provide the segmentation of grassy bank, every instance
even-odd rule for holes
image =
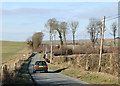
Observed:
[[[25,42],[19,42],[5,41],[0,42],[2,43],[2,66],[7,65],[7,69],[4,69],[2,77],[2,80],[3,84],[15,84],[16,86],[16,84],[20,85],[18,84],[23,85],[29,85],[27,84],[33,85],[33,82],[30,75],[29,74],[28,69],[28,65],[30,61],[31,58],[28,58],[30,56],[31,50],[28,50],[26,45]],[[23,60],[19,60],[22,59],[24,53],[25,55],[26,53],[27,58],[29,59],[25,61]],[[15,66],[16,63],[19,66]]]
[[[79,68],[79,70],[72,67],[73,68],[69,68],[61,71],[60,73],[73,77],[83,81],[85,81],[92,84],[118,84],[118,78],[114,76],[108,74],[102,73],[93,72],[81,70]],[[49,64],[48,67],[49,65],[49,69],[51,69],[55,71],[59,69],[63,69],[64,68],[56,65],[53,65]]]
[[[33,82],[30,75],[29,76],[28,67],[29,62],[31,59],[30,57],[28,60],[24,61],[24,62],[21,67],[21,68],[15,71],[16,74],[17,72],[17,75],[15,79],[15,82],[13,83],[18,84],[25,86],[23,85],[29,85],[27,84],[32,85],[33,85]]]
[[[22,62],[22,63],[21,67],[15,70],[3,70],[2,82],[2,86],[11,85],[19,85],[22,86],[20,85],[24,86],[28,85],[33,86],[34,84],[28,70],[29,63],[31,59],[32,58],[28,58],[28,60]]]

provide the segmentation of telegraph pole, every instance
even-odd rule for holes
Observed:
[[[46,43],[46,54],[48,52],[47,45]]]
[[[51,33],[51,52],[50,59],[50,63],[52,63],[52,59],[53,47],[53,37]]]
[[[102,31],[101,38],[100,51],[99,64],[98,72],[101,72],[101,62],[102,56],[103,44],[103,38],[104,34],[105,22],[105,17],[104,15],[103,20]]]

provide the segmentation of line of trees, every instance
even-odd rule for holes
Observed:
[[[73,38],[73,43],[75,46],[75,34],[77,27],[78,29],[79,23],[78,21],[73,21],[69,24],[66,22],[62,22],[58,21],[54,18],[50,19],[49,19],[45,25],[46,28],[48,28],[50,36],[50,40],[51,42],[51,37],[57,30],[59,37],[60,41],[60,45],[66,44],[66,35],[69,29],[70,30],[71,28],[72,32]],[[70,25],[70,29],[68,28]],[[64,38],[64,43],[63,41]]]
[[[68,24],[67,22],[62,22],[58,21],[54,18],[50,19],[49,19],[45,25],[46,28],[48,28],[50,35],[50,39],[51,41],[51,37],[53,34],[56,35],[56,31],[58,32],[60,41],[60,45],[66,44],[66,35],[69,29],[70,31],[71,29],[72,35],[73,45],[75,45],[75,34],[76,30],[79,26],[79,22],[77,21],[73,21]],[[87,27],[87,31],[90,36],[90,39],[92,43],[93,48],[95,47],[95,43],[98,43],[99,46],[99,44],[98,40],[101,36],[102,32],[102,21],[98,19],[94,18],[90,18],[89,21],[89,23]],[[112,33],[111,33],[114,37],[114,45],[115,43],[115,39],[117,28],[117,24],[114,22],[113,21],[112,28]],[[105,28],[104,33],[106,30]],[[64,43],[63,41],[64,38]]]
[[[54,18],[50,19],[49,19],[45,25],[46,29],[47,27],[50,35],[50,41],[51,41],[53,34],[55,38],[56,36],[56,32],[58,33],[60,41],[60,45],[66,44],[66,35],[70,29],[72,33],[72,40],[74,46],[75,45],[75,35],[76,31],[79,26],[79,22],[77,21],[71,21],[70,23],[64,22],[66,21],[61,22],[57,20]],[[88,34],[90,35],[90,39],[92,43],[93,48],[95,47],[95,43],[98,43],[99,46],[99,44],[98,40],[101,36],[102,30],[102,21],[98,19],[94,18],[90,18],[92,19],[89,19],[89,23],[86,29],[87,29]],[[32,37],[30,37],[27,39],[27,43],[29,46],[30,47],[34,49],[37,49],[41,43],[43,38],[43,33],[41,32],[36,32],[38,33],[34,33]],[[115,40],[117,29],[117,23],[115,22],[114,21],[111,25],[111,29],[112,33],[109,34],[113,35],[114,41],[114,45],[116,45]],[[73,45],[73,49],[74,49],[74,47]],[[104,32],[106,31],[105,29]]]
[[[101,37],[102,31],[102,22],[100,20],[93,18],[92,17],[89,21],[89,24],[87,28],[88,33],[89,33],[92,44],[93,48],[94,48],[96,42],[99,43],[97,41],[99,36],[100,37]]]
[[[90,18],[92,19],[89,19],[89,24],[87,28],[88,33],[89,33],[92,44],[92,45],[94,49],[95,43],[98,43],[99,46],[98,39],[99,38],[100,38],[102,34],[102,21],[98,19],[94,18]],[[113,35],[114,43],[114,47],[116,44],[115,40],[117,29],[117,22],[113,22],[111,25],[111,33],[109,34]],[[104,29],[104,33],[106,30],[107,29]],[[103,37],[103,39],[104,39],[104,38]]]
[[[70,24],[71,30],[72,30],[73,42],[73,46],[74,44],[73,48],[74,50],[75,44],[75,34],[77,27],[78,29],[79,23],[78,21],[72,21]]]

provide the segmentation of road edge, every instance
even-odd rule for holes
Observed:
[[[32,85],[37,86],[37,84],[33,78],[30,72],[29,68],[31,61],[32,57],[31,56],[28,58],[31,58],[28,64],[28,72],[34,84]]]

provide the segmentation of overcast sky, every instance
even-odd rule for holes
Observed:
[[[44,34],[44,40],[49,40],[49,34],[44,26],[48,19],[53,18],[55,18],[60,21],[65,21],[69,23],[71,21],[79,21],[79,27],[76,32],[76,38],[77,40],[82,39],[88,39],[89,37],[86,28],[89,23],[89,19],[92,18],[97,18],[102,19],[104,15],[105,16],[116,16],[118,13],[118,3],[112,2],[87,2],[89,3],[85,2],[4,2],[2,5],[2,39],[0,39],[1,40],[21,41],[25,41],[27,38],[31,36],[36,32],[42,31]],[[110,34],[110,27],[111,23],[115,21],[117,22],[117,19],[112,19],[114,20],[106,21],[106,25],[107,29],[105,33],[105,38],[112,38],[112,36]],[[70,29],[67,35],[67,39],[69,40],[73,39],[72,38],[71,32]],[[57,38],[58,40],[58,37]]]

